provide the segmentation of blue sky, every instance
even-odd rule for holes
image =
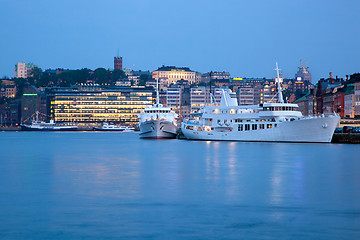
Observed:
[[[43,69],[60,67],[74,69],[87,67],[93,69],[100,67],[113,68],[113,58],[119,51],[124,60],[124,67],[145,70],[153,70],[162,65],[187,66],[194,70],[202,72],[212,71],[229,71],[233,77],[274,77],[275,61],[278,61],[285,77],[293,77],[301,59],[305,59],[313,76],[313,83],[322,77],[327,77],[329,72],[340,77],[360,71],[360,22],[359,17],[360,1],[356,0],[246,0],[203,0],[104,0],[100,1],[90,0],[57,1],[53,0],[0,0],[0,76],[13,77],[15,63],[21,61],[34,63]]]

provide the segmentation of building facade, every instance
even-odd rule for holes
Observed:
[[[214,104],[220,104],[221,96],[221,90],[217,88],[213,88],[210,92],[210,88],[204,87],[197,87],[195,88],[191,88],[190,95],[190,106],[191,106],[190,110],[191,112],[195,112],[202,108],[206,105],[213,103]],[[212,95],[212,100],[211,98]]]
[[[230,80],[231,77],[229,72],[224,72],[226,71],[220,72],[216,72],[216,71],[214,72],[210,72],[202,74],[201,79],[202,82],[206,82],[207,84],[210,80]]]
[[[171,87],[167,87],[166,100],[166,105],[176,112],[179,116],[180,118],[189,117],[190,105],[190,86],[188,82],[188,81],[183,80],[179,80],[176,84]]]
[[[114,69],[119,70],[123,70],[123,66],[122,57],[114,57]]]
[[[15,78],[27,78],[27,70],[26,63],[20,62],[15,65]]]
[[[167,80],[168,85],[176,83],[179,80],[186,80],[190,82],[191,84],[196,82],[196,72],[193,71],[186,67],[165,66],[163,66],[152,72],[152,78],[155,79],[157,78]]]
[[[8,86],[1,87],[0,92],[0,97],[15,98],[17,91],[17,89],[15,85],[6,85]]]
[[[241,105],[254,105],[255,103],[254,92],[254,88],[250,87],[240,87],[242,88],[238,88],[238,104]]]
[[[21,99],[21,122],[28,122],[32,120],[35,116],[36,111],[41,113],[40,120],[47,120],[45,116],[46,116],[46,99],[44,93],[43,93],[38,89],[34,86],[31,85],[27,83],[24,87],[23,91],[23,95]]]
[[[27,78],[31,76],[32,74],[32,70],[35,66],[34,64],[30,63],[29,63],[20,62],[15,65],[15,75],[14,73],[15,78]]]
[[[169,107],[173,110],[179,115],[180,114],[181,100],[181,89],[178,87],[171,87],[167,89],[166,94],[166,103],[167,107]]]
[[[109,122],[120,123],[126,125],[134,125],[138,124],[139,120],[137,116],[142,110],[152,104],[153,88],[147,88],[123,87],[108,89],[103,89],[98,87],[90,88],[72,87],[74,88],[53,88],[47,89],[49,106],[49,110],[51,117],[56,122],[63,122],[61,123],[73,122],[79,125],[93,125],[102,122]]]
[[[354,117],[359,118],[360,118],[360,82],[356,82],[355,84],[354,82]]]
[[[354,84],[349,84],[345,93],[344,94],[344,116],[350,118],[354,118],[355,96],[354,98]]]
[[[298,72],[295,75],[295,80],[301,82],[310,82],[311,84],[312,76],[311,78],[311,74],[308,70],[308,67],[301,66],[298,68]]]

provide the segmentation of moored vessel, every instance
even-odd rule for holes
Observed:
[[[163,105],[159,103],[158,78],[157,76],[157,87],[156,91],[157,95],[156,100],[156,104],[148,108],[145,108],[143,112],[141,112],[138,116],[140,119],[140,138],[149,139],[160,139],[175,138],[177,134],[177,128],[176,119],[178,115],[168,107],[164,107]]]
[[[127,132],[131,132],[135,130],[135,128],[128,126],[120,126],[112,123],[104,122],[103,122],[101,126],[94,127],[93,129],[96,131],[112,131]]]
[[[52,120],[51,119],[49,123],[42,121],[39,120],[39,112],[36,112],[36,119],[32,120],[30,124],[20,124],[22,132],[23,131],[74,131],[78,130],[78,126],[76,125],[68,125],[57,123],[56,123]]]
[[[303,116],[301,112],[297,111],[298,105],[284,102],[281,90],[280,83],[279,70],[276,65],[277,75],[278,93],[278,101],[273,103],[271,102],[257,105],[239,106],[237,101],[236,94],[229,89],[223,89],[220,103],[219,105],[213,104],[204,107],[200,113],[192,119],[185,119],[182,123],[181,128],[182,132],[187,139],[206,140],[252,141],[285,142],[312,142],[327,143],[331,141],[334,132],[339,122],[340,118],[336,113],[331,114],[314,116]]]

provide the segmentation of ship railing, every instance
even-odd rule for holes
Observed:
[[[183,123],[190,124],[196,124],[199,122],[193,119],[185,118],[183,119]]]
[[[336,113],[335,112],[331,113],[327,113],[317,114],[305,116],[302,118],[307,119],[313,119],[322,118],[331,117],[335,117],[340,116]]]

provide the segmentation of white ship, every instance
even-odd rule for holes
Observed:
[[[114,131],[127,132],[131,132],[135,131],[135,128],[127,126],[122,126],[116,125],[112,123],[104,122],[101,126],[92,128],[96,131]]]
[[[301,112],[297,110],[298,104],[284,103],[280,85],[279,70],[276,64],[278,89],[278,102],[274,103],[266,103],[257,105],[239,106],[237,101],[236,94],[227,89],[223,89],[220,105],[216,106],[213,104],[204,107],[199,115],[192,120],[184,120],[181,126],[182,132],[187,139],[208,140],[250,141],[285,142],[312,142],[327,143],[331,141],[334,132],[341,118],[336,113],[332,114],[315,116],[303,116]]]
[[[157,93],[156,104],[148,108],[145,108],[143,112],[141,112],[138,116],[140,119],[140,138],[149,139],[160,139],[175,138],[177,134],[177,130],[176,119],[178,115],[168,107],[164,107],[163,105],[159,103],[158,78],[157,79],[157,90],[156,88]]]
[[[52,120],[51,119],[49,123],[44,122],[39,120],[39,112],[36,112],[36,119],[31,121],[31,124],[20,124],[22,131],[74,131],[78,130],[78,126],[76,125],[68,125],[56,123]]]

